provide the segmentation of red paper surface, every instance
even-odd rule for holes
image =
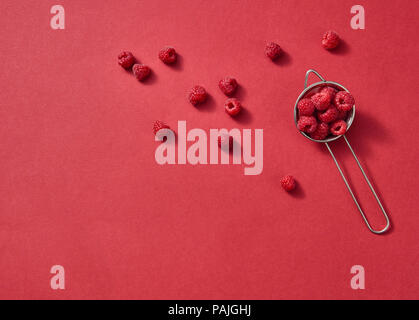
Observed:
[[[184,1],[15,1],[0,2],[1,67],[0,82],[0,298],[81,299],[85,298],[172,299],[311,299],[419,298],[419,218],[417,206],[418,176],[418,71],[418,1],[364,1],[366,30],[353,30],[350,25],[352,1]],[[305,72],[311,68],[348,88],[355,95],[357,111],[354,123],[347,135],[391,217],[392,231],[379,237],[368,231],[324,145],[311,142],[298,133],[293,122],[293,104],[303,88]],[[158,143],[153,140],[152,123],[159,118],[176,129],[178,120],[186,120],[188,128],[259,128],[264,130],[264,170],[260,176],[244,176],[244,165],[158,165],[153,156]],[[377,229],[385,222],[343,140],[331,144],[367,214]],[[225,98],[216,85],[226,75],[235,77],[240,85],[239,94],[247,113],[236,121],[222,110]],[[153,69],[153,77],[143,85],[117,65],[117,54],[125,48]],[[201,83],[211,95],[210,101],[199,109],[190,105],[186,97],[189,87]],[[320,47],[322,34],[329,29],[336,30],[346,43],[334,53]],[[180,62],[172,68],[159,61],[156,54],[163,45],[173,45],[180,54]],[[57,264],[65,268],[66,290],[50,289],[50,267]],[[287,53],[277,64],[263,56],[266,41],[277,41]],[[52,30],[50,7],[60,3],[65,9],[65,30]],[[354,264],[365,267],[365,290],[352,290],[350,269]],[[285,174],[295,175],[299,186],[294,195],[283,192],[279,180]]]

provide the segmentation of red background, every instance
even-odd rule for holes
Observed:
[[[59,1],[66,11],[66,30],[50,29],[50,9],[57,1],[7,1],[0,1],[1,69],[0,86],[0,298],[57,298],[224,299],[419,298],[419,258],[417,194],[419,186],[417,160],[419,155],[416,114],[418,97],[418,1],[361,1],[366,13],[366,30],[352,30],[350,25],[352,1],[181,1]],[[293,105],[303,86],[305,71],[311,68],[349,88],[357,102],[357,116],[347,136],[378,191],[392,219],[392,231],[379,237],[368,232],[325,147],[306,140],[297,132],[293,120]],[[156,145],[151,126],[157,118],[176,128],[178,120],[186,120],[189,128],[264,128],[264,170],[260,176],[243,176],[243,165],[158,166],[154,158]],[[376,229],[385,221],[342,140],[331,144]],[[225,98],[216,85],[225,74],[236,77],[241,86],[238,93],[247,111],[235,121],[222,110]],[[116,55],[123,49],[131,50],[139,60],[153,68],[153,77],[143,85],[117,65]],[[200,108],[191,107],[186,98],[187,90],[196,83],[206,87],[212,99]],[[322,33],[330,28],[336,30],[346,43],[334,53],[320,47]],[[181,57],[176,67],[166,66],[157,59],[157,51],[164,45],[174,45]],[[50,268],[57,263],[66,269],[66,290],[50,289]],[[351,290],[351,267],[357,263],[366,267],[366,290]],[[263,55],[266,41],[277,41],[287,53],[276,65]],[[285,193],[278,182],[284,174],[294,174],[300,185],[294,195]]]

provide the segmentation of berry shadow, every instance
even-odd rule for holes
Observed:
[[[151,72],[147,78],[142,81],[138,81],[142,84],[147,85],[152,85],[156,83],[157,82],[157,78],[158,78],[156,74],[152,69]]]
[[[285,51],[283,51],[281,56],[277,59],[273,61],[272,62],[276,65],[284,67],[285,66],[290,66],[292,63],[292,57]]]
[[[304,189],[303,189],[301,184],[297,181],[296,182],[296,187],[293,191],[289,192],[290,195],[295,198],[300,199],[304,199],[306,196]]]
[[[195,106],[196,109],[203,112],[211,112],[215,110],[216,108],[216,103],[214,99],[211,95],[207,93],[207,97],[205,101],[205,102],[199,104]]]
[[[176,71],[182,71],[184,68],[184,60],[183,56],[178,53],[177,54],[176,62],[170,65],[168,65],[170,68]]]
[[[236,90],[232,96],[233,96],[240,100],[241,101],[243,101],[245,98],[247,94],[247,93],[246,89],[239,84]]]
[[[333,54],[340,55],[346,55],[350,52],[350,48],[348,44],[345,40],[341,39],[339,45],[334,49],[329,51]]]
[[[250,124],[253,122],[253,118],[252,114],[245,108],[243,106],[239,114],[237,114],[234,118],[233,116],[234,121],[235,121],[241,124]]]

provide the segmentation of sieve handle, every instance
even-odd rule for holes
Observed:
[[[326,80],[316,71],[312,69],[311,69],[306,72],[304,87],[305,90],[307,87],[308,82],[308,78],[311,72],[312,73],[313,73],[318,76],[317,77],[321,79],[321,81],[325,82]]]
[[[339,171],[351,196],[362,216],[362,217],[366,224],[369,230],[375,234],[381,234],[385,232],[389,229],[390,225],[390,221],[388,216],[383,206],[372,185],[369,180],[358,159],[345,134],[343,137],[348,146],[360,169],[365,179],[377,202],[386,220],[386,226],[381,230],[376,230],[372,228],[369,222],[361,208],[346,179],[328,143],[325,143]]]

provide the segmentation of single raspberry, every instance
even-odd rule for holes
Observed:
[[[130,69],[135,62],[135,59],[132,53],[128,51],[122,51],[118,56],[118,61],[119,65],[126,69]]]
[[[240,112],[242,108],[241,103],[238,99],[234,98],[230,98],[226,100],[225,105],[225,111],[231,116],[235,116]]]
[[[340,39],[337,33],[333,31],[328,31],[323,35],[322,44],[322,45],[325,49],[330,50],[335,48],[339,45]]]
[[[138,79],[136,80],[142,81],[146,79],[150,74],[151,73],[151,69],[147,66],[142,64],[134,64],[134,66],[132,68],[134,76]]]
[[[162,121],[156,120],[154,123],[153,127],[153,131],[154,135],[158,134],[161,129],[170,129],[170,127]],[[164,137],[163,140],[166,140],[166,137]]]
[[[351,110],[355,103],[355,101],[353,97],[349,92],[345,91],[339,91],[336,95],[334,101],[335,104],[338,109],[339,110],[343,111],[347,111]]]
[[[277,44],[273,42],[271,42],[267,44],[265,48],[265,53],[271,60],[275,60],[279,58],[282,53],[282,51],[281,47]]]
[[[327,123],[328,123],[332,122],[336,120],[338,115],[338,111],[336,107],[334,105],[330,105],[328,109],[325,111],[318,111],[317,114],[317,118],[321,121]]]
[[[333,101],[335,97],[337,90],[335,88],[328,86],[324,87],[320,92],[321,93],[330,95],[331,99],[331,101]]]
[[[290,175],[286,175],[288,176],[284,176],[280,181],[283,188],[288,192],[289,192],[295,189],[296,185],[296,183],[294,177]]]
[[[321,111],[324,110],[328,109],[329,106],[331,101],[331,96],[329,92],[327,91],[322,91],[315,94],[311,97],[311,101],[312,101],[316,109]]]
[[[316,140],[323,140],[328,136],[329,132],[329,125],[326,123],[322,122],[318,124],[316,129],[312,134],[311,132],[310,137]]]
[[[347,111],[342,111],[338,109],[338,115],[336,119],[337,120],[346,120],[347,116],[348,111],[347,113]]]
[[[207,94],[206,90],[202,86],[196,85],[190,90],[189,95],[189,100],[191,104],[195,106],[201,103],[205,102],[206,98],[207,98]]]
[[[228,144],[230,149],[232,149],[233,145],[233,137],[227,134],[223,134],[219,136],[218,137],[218,145],[221,149],[222,144],[228,139]]]
[[[172,47],[165,47],[159,51],[159,59],[163,62],[167,64],[171,64],[177,61],[177,55],[175,49]]]
[[[301,131],[308,133],[311,133],[315,131],[317,127],[317,121],[315,117],[313,116],[301,116],[298,121],[297,124],[297,128]]]
[[[238,85],[236,79],[230,77],[226,77],[219,81],[219,87],[220,89],[225,95],[230,96],[234,93],[237,88]]]
[[[347,129],[347,125],[345,121],[341,120],[340,120],[333,122],[330,127],[330,131],[333,135],[337,136],[341,135],[345,133]]]
[[[298,111],[299,116],[311,116],[313,113],[315,109],[313,102],[312,103],[311,99],[305,98],[303,99],[302,99],[298,102],[297,106],[299,113]]]

